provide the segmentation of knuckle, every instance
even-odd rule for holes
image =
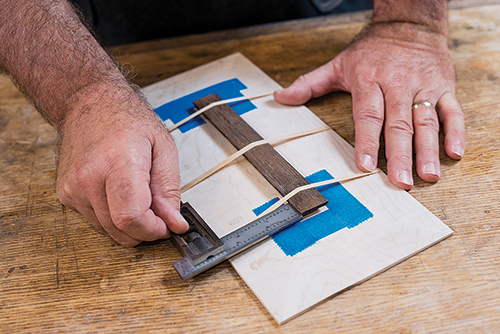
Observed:
[[[306,74],[302,74],[304,75],[300,75],[296,80],[297,83],[302,84],[306,83],[308,82],[308,78]]]
[[[460,109],[462,108],[453,108],[452,110],[447,113],[447,115],[448,117],[461,119],[463,123],[465,121],[465,117],[463,111]]]
[[[91,173],[86,169],[81,169],[77,171],[76,171],[73,177],[74,182],[76,187],[82,188],[86,188],[89,184],[91,181]]]
[[[448,129],[445,134],[446,137],[453,138],[465,138],[465,131],[462,129]]]
[[[409,119],[405,117],[397,117],[397,118],[386,124],[386,131],[389,132],[396,132],[408,134],[412,136],[413,136],[414,132],[413,125],[410,119]]]
[[[73,196],[73,192],[72,192],[70,183],[65,181],[59,181],[61,182],[57,182],[56,192],[60,201],[62,204],[67,206],[70,202],[70,200]]]
[[[117,229],[121,230],[122,231],[129,231],[133,230],[136,225],[138,224],[140,217],[140,216],[137,212],[130,210],[129,210],[122,212],[113,214],[112,217],[113,222]]]
[[[128,155],[116,157],[108,163],[106,170],[109,177],[118,179],[125,175],[147,173],[149,173],[150,167],[148,158],[135,151],[131,150]]]
[[[379,149],[378,141],[374,141],[372,138],[362,137],[360,138],[356,138],[356,147],[357,147],[359,151],[361,147],[362,148],[362,152],[365,153],[369,153],[373,155],[377,153]]]
[[[79,189],[71,178],[67,178],[65,179],[58,179],[56,186],[56,192],[60,202],[64,205],[73,209],[77,206],[75,205],[78,201]]]
[[[62,177],[63,181],[64,189],[87,189],[92,179],[93,173],[92,169],[84,166],[72,166],[68,173]]]
[[[124,215],[118,215],[120,216],[116,216],[113,218],[113,222],[117,229],[121,230],[122,231],[127,231],[132,226],[134,219],[132,216]]]
[[[295,86],[299,87],[303,86],[307,86],[309,81],[308,79],[308,75],[306,74],[302,74],[294,80],[290,86]]]
[[[384,121],[384,117],[382,113],[375,109],[370,109],[364,109],[357,114],[356,121],[358,122],[369,123],[374,124],[381,127],[382,126]]]
[[[400,132],[409,134],[413,135],[414,130],[413,125],[412,115],[408,112],[407,107],[403,102],[398,101],[392,103],[388,108],[387,112],[391,114],[386,123],[386,131],[395,132]]]
[[[426,115],[420,117],[416,117],[414,121],[415,128],[416,127],[422,127],[427,128],[433,130],[437,132],[439,131],[439,124],[438,120],[435,116],[430,114],[426,114]]]
[[[410,154],[400,151],[395,153],[391,155],[386,156],[388,157],[386,158],[394,163],[397,162],[398,167],[399,166],[409,166],[411,167],[413,163],[413,160],[410,152]]]
[[[437,149],[433,146],[428,146],[426,147],[425,148],[425,152],[426,156],[432,157],[439,156],[439,149]]]
[[[406,92],[402,92],[398,94],[394,92],[398,90],[394,90],[392,93],[388,93],[386,97],[387,110],[394,114],[401,116],[408,115],[410,114],[411,103],[409,101],[413,100]]]
[[[401,92],[401,87],[406,87],[408,82],[408,70],[403,70],[399,71],[394,71],[387,75],[387,79],[386,77],[387,83],[388,91],[394,90],[396,92]]]

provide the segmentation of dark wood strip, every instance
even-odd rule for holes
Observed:
[[[289,193],[298,187],[309,184],[309,182],[269,144],[265,144],[254,148],[244,154],[249,161],[278,191],[283,196]],[[264,139],[228,105],[224,105],[216,106],[206,111],[204,115],[238,150],[253,142]],[[308,213],[324,205],[328,202],[319,191],[313,188],[301,192],[297,194],[288,201],[293,208],[303,215]],[[200,109],[213,102],[221,100],[215,93],[193,102]]]

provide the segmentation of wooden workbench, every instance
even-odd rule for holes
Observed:
[[[442,154],[442,180],[435,184],[424,183],[414,174],[416,185],[409,193],[456,232],[452,237],[366,282],[329,300],[283,326],[278,326],[250,290],[226,262],[188,282],[183,281],[170,264],[181,256],[168,240],[145,244],[132,249],[121,247],[107,236],[97,233],[84,218],[61,205],[55,192],[55,145],[58,137],[6,78],[0,78],[0,309],[0,332],[257,332],[399,332],[497,332],[500,328],[500,115],[500,1],[488,6],[468,1],[452,1],[450,5],[450,51],[457,73],[457,95],[466,116],[467,142],[466,156],[458,163]],[[237,51],[241,52],[282,85],[287,86],[299,75],[324,63],[344,48],[367,20],[367,12],[344,16],[312,19],[198,36],[183,37],[112,48],[112,52],[130,69],[136,83],[144,86]],[[344,93],[335,93],[308,103],[309,107],[351,144],[355,142],[350,97]],[[378,163],[385,171],[385,162],[382,157]]]

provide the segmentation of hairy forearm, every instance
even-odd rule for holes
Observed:
[[[126,90],[130,89],[116,65],[82,23],[70,4],[65,0],[0,0],[0,35],[2,39],[0,46],[0,66],[13,77],[24,92],[29,95],[39,111],[53,124],[60,129],[66,116],[81,99],[85,98],[83,92],[95,91],[99,85],[111,85]]]
[[[374,6],[373,17],[372,21],[374,24],[396,22],[415,24],[423,26],[436,33],[447,36],[447,0],[374,0]]]

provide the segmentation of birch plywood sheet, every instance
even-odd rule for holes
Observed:
[[[231,264],[280,325],[304,312],[326,298],[366,280],[451,235],[452,231],[406,192],[393,186],[382,172],[340,185],[325,187],[320,190],[330,203],[301,222],[232,259]],[[168,127],[192,113],[193,101],[215,92],[224,99],[243,95],[248,96],[282,88],[241,54],[234,54],[147,87],[145,91],[148,99]],[[190,203],[220,237],[248,223],[280,196],[277,192],[243,157],[181,195],[183,200]],[[355,166],[353,148],[332,130],[301,138],[274,144],[275,149],[311,182],[348,176],[359,172]],[[236,152],[235,148],[210,124],[199,118],[171,132],[179,149],[181,187]],[[278,104],[270,97],[235,104],[232,108],[264,138],[273,138],[326,125],[306,107],[289,107]]]

